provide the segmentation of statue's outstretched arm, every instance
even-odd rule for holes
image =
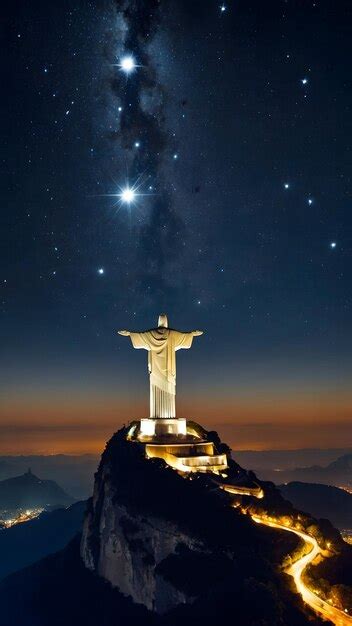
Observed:
[[[203,331],[199,330],[194,330],[196,331],[192,331],[193,336],[201,336],[203,333]]]
[[[150,350],[151,348],[150,343],[148,339],[149,332],[134,332],[126,330],[118,331],[118,334],[129,337],[131,341],[134,348],[139,349],[143,349]]]

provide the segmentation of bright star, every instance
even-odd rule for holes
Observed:
[[[135,200],[136,194],[134,189],[129,187],[130,186],[126,186],[126,187],[122,189],[120,194],[119,195],[123,203],[130,204]]]
[[[225,12],[226,11],[226,7],[224,4],[220,6],[220,10],[221,12]]]
[[[284,186],[285,189],[289,189],[290,186],[289,183],[285,183]]]
[[[176,159],[174,160],[178,159],[178,155],[176,152],[173,156],[173,159]]]
[[[125,73],[128,75],[129,74],[133,72],[137,66],[134,58],[130,55],[125,55],[127,56],[122,57],[121,61],[119,64],[120,69]]]
[[[118,108],[119,113],[120,112],[122,112],[122,108],[120,105]]]
[[[332,249],[336,248],[336,244],[337,246],[336,242],[332,242],[331,241],[330,246]]]
[[[303,78],[302,80],[301,78],[301,82],[304,86],[305,85],[308,83],[308,78]]]
[[[117,198],[117,204],[122,205],[122,204],[129,205],[135,204],[135,203],[139,197],[151,195],[150,193],[143,193],[141,190],[140,192],[143,182],[140,176],[131,186],[127,180],[124,186],[119,186],[117,191],[114,193],[102,194],[103,196]],[[150,185],[149,192],[152,188]]]
[[[138,141],[136,141],[134,145],[137,149],[138,148],[140,147],[140,142]]]
[[[98,274],[101,275],[105,274],[104,273],[104,268],[99,268],[98,270]]]
[[[308,204],[311,205],[313,204],[313,199],[311,198],[308,199]]]

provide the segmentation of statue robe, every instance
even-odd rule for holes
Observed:
[[[134,348],[148,350],[148,366],[150,377],[150,418],[174,418],[176,415],[175,405],[176,385],[176,359],[175,352],[180,349],[190,349],[193,339],[193,332],[185,333],[162,327],[144,332],[131,332],[130,337]]]

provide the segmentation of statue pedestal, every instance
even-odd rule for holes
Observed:
[[[140,420],[140,435],[148,437],[154,436],[173,435],[187,435],[187,426],[186,419],[182,418],[146,418]]]
[[[145,453],[147,458],[161,458],[171,467],[184,474],[191,472],[209,472],[221,475],[228,467],[227,454],[217,450],[213,441],[208,439],[208,433],[198,423],[191,421],[187,422],[185,418],[143,418],[139,421],[132,422],[127,434],[127,439],[132,442],[137,441],[145,445]]]

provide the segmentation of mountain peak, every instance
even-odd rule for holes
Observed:
[[[34,508],[41,507],[45,508],[54,505],[68,505],[74,502],[74,499],[70,496],[53,480],[42,479],[37,476],[29,469],[23,474],[15,477],[0,481],[0,510],[11,510],[23,508]]]
[[[279,594],[283,582],[276,571],[277,564],[297,546],[297,540],[291,535],[277,537],[277,532],[254,523],[250,516],[232,506],[233,497],[218,488],[211,474],[199,473],[182,476],[159,458],[147,458],[140,443],[132,443],[126,440],[127,429],[120,429],[107,444],[96,476],[94,492],[86,513],[81,544],[81,557],[86,567],[138,604],[142,604],[151,611],[162,615],[186,606],[191,615],[215,614],[231,588],[228,598],[232,597],[234,587],[243,590],[253,586],[253,595],[270,581]],[[292,506],[285,502],[273,485],[265,484],[269,508],[276,502],[279,509],[292,511]],[[277,607],[273,606],[270,624],[275,622]],[[290,607],[296,606],[297,600],[290,597]],[[260,577],[265,570],[265,578]]]

